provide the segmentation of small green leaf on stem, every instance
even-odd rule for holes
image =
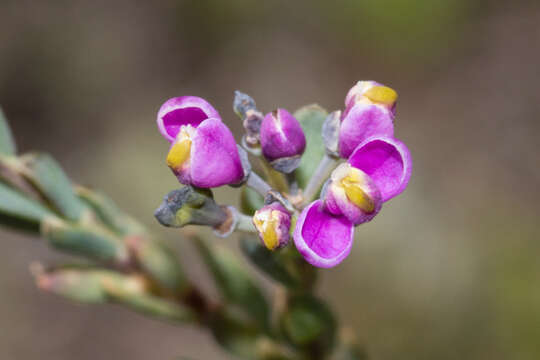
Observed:
[[[129,249],[135,258],[140,267],[162,286],[174,292],[179,295],[185,295],[190,288],[189,282],[176,254],[164,244],[160,242],[139,236],[128,236],[125,240]]]
[[[80,219],[86,206],[75,194],[71,182],[57,162],[49,154],[29,154],[21,157],[21,161],[24,163],[23,174],[50,203],[57,211],[69,220],[75,221]]]
[[[76,255],[87,257],[87,258],[104,262],[122,264],[127,261],[128,255],[126,248],[122,241],[110,231],[96,225],[83,225],[70,223],[54,217],[46,217],[42,223],[41,230],[43,237],[49,240],[51,246],[59,250]]]
[[[87,204],[93,209],[99,220],[113,231],[121,235],[141,235],[146,234],[146,230],[143,225],[138,222],[130,216],[122,211],[108,196],[98,191],[95,191],[78,185],[75,189],[77,195]]]
[[[34,266],[34,273],[38,287],[43,290],[80,302],[96,304],[109,303],[115,303],[126,306],[138,312],[155,317],[178,322],[194,320],[194,314],[181,304],[171,302],[151,294],[144,278],[136,275],[126,275],[113,271],[93,267],[75,266],[68,266],[47,270]]]
[[[8,225],[17,229],[26,230],[30,230],[35,232],[39,232],[39,225],[46,216],[53,216],[52,211],[1,182],[0,183],[0,223]]]

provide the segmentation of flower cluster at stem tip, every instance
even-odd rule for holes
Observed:
[[[181,184],[193,188],[191,199],[199,199],[192,196],[204,196],[200,203],[214,202],[209,189],[225,185],[251,187],[264,198],[264,204],[251,215],[242,214],[230,206],[207,206],[203,208],[224,213],[207,215],[200,208],[196,220],[191,224],[210,225],[227,235],[234,230],[255,232],[268,250],[276,250],[289,245],[292,236],[296,248],[306,261],[315,266],[326,268],[335,266],[347,257],[352,247],[355,227],[371,220],[379,213],[383,204],[403,192],[411,177],[412,163],[410,154],[405,144],[394,136],[397,94],[394,90],[374,81],[359,81],[346,95],[344,109],[328,115],[321,130],[325,148],[325,154],[305,187],[301,188],[295,176],[307,146],[302,124],[286,109],[278,109],[265,115],[258,111],[252,98],[237,91],[233,107],[243,122],[245,133],[240,147],[218,112],[204,99],[192,95],[169,99],[159,109],[157,120],[159,131],[171,145],[165,161]],[[266,175],[266,182],[251,169],[248,153],[259,162]],[[177,210],[169,211],[171,199],[165,201],[167,218],[174,218]],[[192,216],[183,209],[183,219]],[[198,200],[189,200],[196,205]],[[158,217],[162,224],[169,225]],[[228,214],[234,218],[226,220]]]

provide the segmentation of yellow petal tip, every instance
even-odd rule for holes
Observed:
[[[364,96],[373,102],[382,104],[387,105],[392,105],[397,101],[398,95],[396,91],[391,88],[384,86],[374,86],[365,92]]]
[[[356,178],[351,178],[348,176],[342,180],[341,184],[343,188],[348,199],[355,205],[367,213],[372,213],[375,209],[375,205],[372,199],[362,190],[361,185]]]

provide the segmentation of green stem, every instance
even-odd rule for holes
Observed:
[[[247,186],[251,188],[257,192],[264,198],[271,189],[272,189],[270,185],[267,183],[258,175],[253,171],[252,171],[248,177],[246,184]]]
[[[325,154],[311,178],[305,189],[303,193],[303,206],[305,206],[313,201],[317,196],[321,187],[330,175],[332,171],[336,168],[340,160],[335,158],[328,156],[330,155]]]
[[[255,233],[257,232],[255,227],[253,223],[252,217],[251,217],[247,215],[238,213],[237,216],[237,223],[236,230],[247,232]]]
[[[289,193],[289,185],[285,176],[285,175],[273,169],[269,163],[262,157],[259,157],[259,160],[262,166],[267,178],[270,185],[277,190],[282,193]]]

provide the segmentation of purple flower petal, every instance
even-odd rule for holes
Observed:
[[[190,166],[191,182],[194,186],[205,188],[216,187],[224,185],[237,183],[242,180],[244,173],[235,140],[227,126],[218,119],[209,119],[202,122],[198,126],[192,139],[191,153],[190,158],[191,162]]]
[[[306,144],[306,140],[301,126],[296,118],[284,109],[280,109],[267,114],[262,121],[260,132],[260,139],[263,155],[270,161],[282,158],[295,156],[303,154]]]
[[[391,112],[387,109],[379,105],[359,103],[357,103],[343,120],[341,124],[339,138],[339,147],[340,155],[344,158],[348,158],[359,144],[368,138],[374,136],[393,136],[394,131],[393,124],[393,118]]]
[[[213,118],[221,120],[219,113],[205,100],[199,97],[191,96],[183,96],[169,99],[160,107],[157,117],[157,122],[160,133],[170,142],[174,141],[182,125],[189,125],[196,127],[203,121],[209,118]]]
[[[363,171],[368,174],[380,190],[383,202],[387,201],[392,198],[400,194],[406,187],[410,179],[412,168],[412,159],[409,151],[404,143],[394,138],[381,136],[368,139],[358,146],[349,158],[348,162],[353,166]]]
[[[333,267],[340,263],[350,252],[353,243],[354,229],[354,225],[344,217],[337,217],[323,210],[321,200],[317,200],[306,207],[299,216],[293,236],[296,247],[306,261],[315,266],[325,268]]]

